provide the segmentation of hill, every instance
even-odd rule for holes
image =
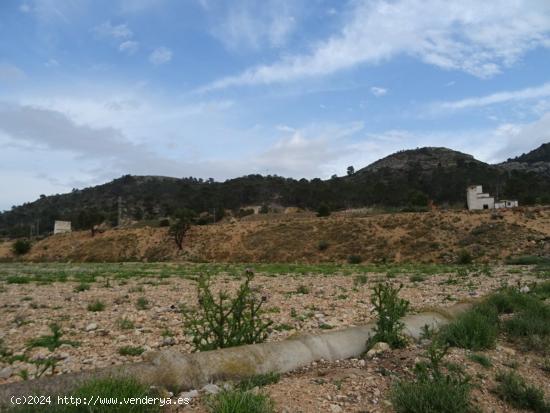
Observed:
[[[538,148],[526,154],[523,154],[498,165],[498,167],[507,171],[512,171],[529,172],[546,177],[546,178],[550,179],[550,143],[545,143]]]
[[[304,263],[345,262],[352,256],[357,256],[365,262],[433,262],[442,263],[455,262],[460,252],[466,249],[477,262],[497,262],[510,255],[550,255],[550,207],[502,211],[502,219],[494,220],[490,213],[472,213],[465,211],[441,211],[422,213],[375,214],[371,212],[353,213],[347,212],[337,213],[325,218],[318,218],[313,214],[267,214],[248,219],[203,226],[194,226],[187,235],[182,252],[178,251],[166,228],[144,228],[108,230],[93,237],[86,231],[55,235],[36,242],[23,260],[43,262],[53,261],[78,262],[159,261],[187,260],[198,262],[223,262]],[[14,260],[10,250],[11,242],[0,243],[0,260]]]
[[[328,179],[297,179],[274,176],[249,175],[221,182],[191,178],[177,178],[153,176],[124,176],[102,185],[51,196],[41,196],[38,200],[18,206],[0,214],[0,236],[9,237],[28,236],[31,227],[34,234],[47,234],[52,232],[54,219],[70,220],[76,230],[87,227],[87,215],[99,213],[106,225],[117,226],[119,210],[124,223],[145,220],[154,220],[172,216],[177,209],[186,207],[203,214],[202,224],[219,220],[227,210],[238,216],[243,215],[246,208],[255,205],[291,206],[306,209],[316,209],[324,203],[334,210],[371,206],[395,207],[407,210],[425,208],[429,200],[440,206],[453,205],[464,206],[466,186],[481,183],[486,191],[519,200],[521,204],[550,203],[550,181],[545,174],[546,169],[539,170],[539,160],[530,164],[516,161],[498,165],[490,165],[477,160],[470,155],[444,148],[420,148],[395,153],[347,176]],[[515,168],[516,165],[532,165],[527,168]],[[538,154],[528,159],[540,159]]]

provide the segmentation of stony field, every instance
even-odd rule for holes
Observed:
[[[196,306],[196,279],[202,274],[211,274],[215,288],[234,292],[241,282],[246,265],[186,264],[20,264],[0,264],[0,357],[0,384],[34,378],[38,369],[33,361],[47,358],[52,354],[47,348],[30,346],[31,340],[51,334],[50,325],[55,322],[61,328],[63,344],[52,351],[58,361],[54,369],[55,374],[137,361],[148,351],[170,346],[183,352],[191,352],[190,338],[183,327],[182,311]],[[432,307],[443,307],[488,294],[505,285],[522,288],[549,276],[548,267],[516,265],[482,266],[434,265],[263,265],[251,265],[256,275],[252,283],[266,299],[265,315],[274,321],[268,340],[282,340],[294,334],[343,328],[372,321],[374,314],[370,298],[371,287],[381,281],[404,285],[400,296],[410,301],[413,313]],[[334,363],[320,362],[281,377],[280,381],[263,389],[275,402],[276,412],[360,412],[393,411],[386,394],[394,378],[410,375],[413,367],[425,351],[424,343],[410,343],[406,348],[392,351],[371,359],[344,360]],[[515,369],[550,396],[548,362],[540,352],[526,352],[500,337],[496,348],[482,353],[493,362],[491,367],[483,367],[471,359],[471,351],[452,348],[448,358],[464,366],[475,383],[474,398],[483,411],[516,411],[497,398],[491,391],[496,370]],[[176,411],[205,411],[201,397],[196,397],[191,404]]]

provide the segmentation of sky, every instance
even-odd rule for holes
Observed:
[[[496,164],[550,141],[550,1],[544,0],[226,0],[0,0],[0,211],[39,197],[103,183],[125,174],[226,179],[253,173],[310,178],[345,174],[349,164],[359,169],[398,150],[427,146],[444,146],[474,155],[478,159]]]

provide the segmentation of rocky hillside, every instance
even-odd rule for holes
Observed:
[[[345,262],[353,258],[365,262],[454,262],[464,249],[478,262],[498,262],[511,255],[550,255],[550,207],[502,211],[502,217],[496,220],[489,212],[471,213],[465,211],[363,215],[355,216],[346,213],[334,214],[326,218],[298,214],[282,216],[272,220],[269,213],[261,220],[243,220],[204,226],[193,226],[185,240],[183,253],[179,251],[165,228],[150,228],[110,230],[92,237],[89,232],[76,232],[69,234],[50,236],[34,244],[30,252],[21,259],[30,261],[95,262],[186,260],[200,262],[233,262],[296,263]],[[15,259],[11,252],[11,242],[0,243],[0,260],[9,261]]]
[[[545,143],[538,148],[526,154],[516,157],[498,165],[499,168],[509,171],[531,172],[538,175],[542,175],[550,178],[550,143]]]

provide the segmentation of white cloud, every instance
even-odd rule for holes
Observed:
[[[98,36],[103,37],[110,37],[116,39],[128,39],[133,37],[133,33],[126,24],[112,25],[110,21],[107,21],[93,28],[93,30]]]
[[[20,11],[24,13],[28,13],[31,12],[31,7],[26,3],[22,3],[19,8]]]
[[[173,56],[173,52],[169,49],[165,47],[159,47],[153,51],[149,56],[149,61],[155,65],[159,65],[164,64],[170,62]]]
[[[377,97],[380,97],[386,95],[388,91],[387,89],[380,87],[373,86],[375,87],[371,87],[370,90],[373,95]]]
[[[314,45],[309,53],[287,56],[274,63],[250,68],[241,74],[220,79],[200,90],[204,91],[242,85],[257,85],[291,81],[311,76],[323,76],[364,64],[376,64],[399,55],[409,55],[446,70],[459,70],[480,77],[490,77],[516,62],[528,51],[537,47],[550,47],[550,3],[546,0],[495,0],[489,3],[476,0],[465,0],[451,3],[447,0],[359,0],[353,3],[355,7],[340,32]]]
[[[127,40],[119,45],[119,51],[125,53],[129,55],[133,55],[134,54],[138,51],[139,47],[139,43],[137,41]]]
[[[277,48],[285,45],[296,27],[297,21],[295,16],[298,12],[299,2],[286,0],[268,0],[261,2],[256,2],[248,0],[236,0],[227,6],[218,2],[214,11],[214,5],[207,3],[200,5],[211,15],[216,16],[212,25],[212,34],[224,44],[228,49],[238,51],[245,49],[252,49],[259,50],[266,46]]]
[[[442,102],[435,105],[438,108],[455,110],[462,109],[481,107],[497,104],[518,101],[541,98],[550,96],[550,83],[546,83],[536,87],[531,87],[513,91],[505,91],[479,97],[468,98],[455,101],[446,102]]]

